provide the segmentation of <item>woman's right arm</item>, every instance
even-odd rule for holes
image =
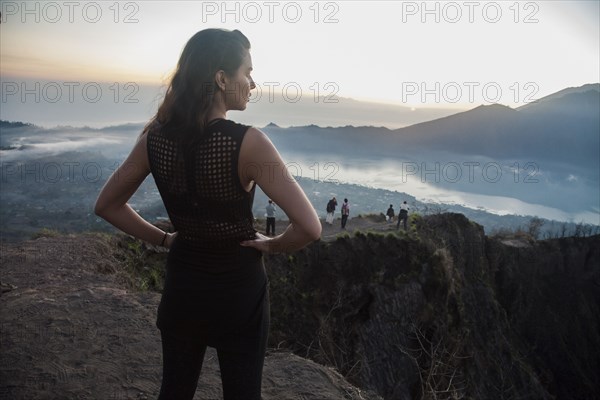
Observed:
[[[299,185],[288,172],[285,164],[275,146],[263,132],[255,128],[249,128],[245,135],[240,151],[239,162],[239,173],[242,184],[246,187],[253,181],[257,183],[267,196],[284,211],[290,220],[290,224],[284,232],[276,237],[270,238],[257,234],[258,238],[240,243],[243,245],[253,247],[266,252],[289,252],[301,249],[310,243],[320,238],[321,232],[321,224],[317,214],[312,205]]]

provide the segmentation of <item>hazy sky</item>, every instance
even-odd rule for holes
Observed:
[[[274,1],[240,2],[158,1],[38,2],[2,1],[0,64],[4,92],[9,89],[5,84],[27,78],[56,81],[67,91],[62,82],[79,82],[80,88],[88,82],[117,82],[123,91],[126,82],[143,83],[162,83],[172,70],[187,39],[197,31],[209,27],[238,28],[251,40],[255,79],[265,95],[285,87],[290,98],[300,91],[302,96],[331,95],[420,107],[436,105],[469,108],[482,104],[497,102],[511,106],[518,106],[565,88],[599,81],[599,1],[554,1],[415,1],[320,1]]]
[[[440,114],[475,108],[482,104],[499,103],[515,107],[567,88],[600,81],[599,1],[299,1],[214,2],[186,1],[0,1],[0,78],[2,86],[0,119],[17,120],[44,125],[81,125],[104,126],[118,123],[147,121],[156,111],[161,84],[165,84],[187,40],[199,30],[214,27],[240,30],[251,40],[254,69],[253,77],[261,89],[253,95],[263,97],[233,120],[262,127],[271,120],[279,124],[334,126],[353,124],[394,127],[434,118],[431,109]],[[311,101],[316,96],[336,95],[345,98],[336,104]],[[366,105],[346,98],[403,105],[409,108]],[[263,103],[271,94],[279,104]]]

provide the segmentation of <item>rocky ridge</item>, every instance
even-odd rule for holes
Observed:
[[[481,227],[459,214],[441,214],[424,217],[413,216],[409,232],[399,232],[376,218],[353,222],[363,230],[342,233],[327,227],[322,240],[294,254],[265,255],[265,264],[270,278],[272,326],[264,376],[263,399],[515,399],[577,399],[600,398],[600,387],[594,377],[600,375],[600,236],[537,241],[525,236],[486,238]],[[160,383],[160,337],[153,323],[160,294],[149,289],[160,290],[165,251],[121,235],[88,234],[47,237],[2,247],[2,280],[0,391],[2,398],[156,398]],[[196,398],[220,399],[220,381],[214,355],[209,353]],[[132,278],[131,269],[136,269],[142,278]]]

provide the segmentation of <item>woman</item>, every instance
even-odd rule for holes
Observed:
[[[163,350],[163,377],[159,399],[193,399],[206,347],[217,348],[225,399],[260,399],[262,371],[267,340],[269,321],[268,283],[262,258],[262,252],[288,252],[300,249],[320,237],[321,227],[317,214],[299,186],[286,170],[284,161],[266,135],[259,130],[226,119],[227,110],[245,110],[254,83],[251,77],[252,65],[249,40],[238,30],[206,29],[195,34],[187,43],[158,112],[145,128],[127,159],[107,181],[96,202],[95,213],[121,230],[145,241],[170,248],[167,262],[165,284],[155,323],[160,330]],[[126,203],[149,173],[152,173],[176,233],[163,232],[141,217]],[[261,235],[253,228],[252,203],[256,184],[288,214],[290,224],[282,234],[271,238]]]

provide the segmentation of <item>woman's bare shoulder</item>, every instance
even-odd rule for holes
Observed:
[[[261,146],[268,145],[273,146],[272,142],[267,135],[263,131],[256,127],[250,126],[247,130],[244,138],[244,142],[246,142],[248,147]]]

